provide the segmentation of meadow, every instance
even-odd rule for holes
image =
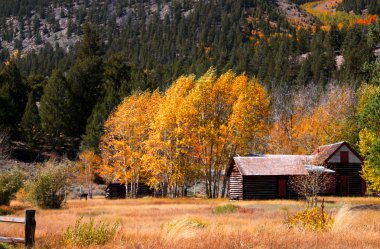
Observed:
[[[154,198],[115,200],[95,199],[86,201],[74,200],[69,200],[61,210],[45,210],[37,209],[36,248],[76,248],[80,246],[65,244],[63,236],[68,226],[73,227],[78,219],[82,218],[83,222],[93,219],[96,225],[99,221],[111,224],[118,224],[115,236],[106,244],[99,246],[84,246],[80,248],[205,248],[209,249],[218,248],[380,248],[380,209],[357,208],[358,206],[371,204],[380,205],[380,198],[346,198],[328,197],[326,201],[326,209],[328,213],[334,216],[334,223],[331,230],[316,232],[300,229],[290,229],[286,223],[287,217],[298,210],[305,208],[305,203],[301,201],[286,200],[248,201],[239,201],[231,202],[226,199],[154,199]],[[23,236],[21,225],[0,223],[0,236]],[[15,201],[11,203],[16,212],[11,216],[23,216],[25,208],[31,208],[26,204]],[[219,212],[215,213],[215,208],[229,204],[233,204],[237,209],[227,213]]]

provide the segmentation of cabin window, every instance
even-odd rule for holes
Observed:
[[[340,159],[341,163],[349,163],[349,152],[345,151],[341,151],[340,154]]]

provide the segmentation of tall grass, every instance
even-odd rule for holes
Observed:
[[[213,209],[213,213],[216,214],[234,213],[237,211],[237,207],[236,206],[231,204],[226,204],[228,205],[218,206]]]
[[[16,247],[14,246],[9,244],[1,243],[0,244],[0,249],[13,249]]]
[[[195,237],[197,234],[197,230],[202,229],[207,227],[208,225],[207,221],[203,220],[202,218],[196,217],[187,217],[189,216],[173,220],[163,226],[163,236],[166,240],[171,241],[177,241],[181,239],[189,239]]]
[[[112,200],[96,199],[85,201],[69,200],[64,209],[56,210],[43,210],[39,209],[37,213],[36,248],[76,248],[80,247],[88,249],[102,248],[106,249],[123,248],[181,249],[254,248],[295,248],[299,249],[314,248],[332,249],[361,248],[380,248],[380,212],[372,210],[355,210],[350,208],[357,205],[370,204],[380,204],[380,198],[346,198],[326,197],[326,211],[334,216],[335,221],[332,229],[317,233],[309,230],[288,229],[284,222],[284,206],[289,213],[294,213],[304,208],[304,202],[289,200],[241,201],[232,203],[240,208],[233,215],[227,214],[216,215],[212,213],[213,208],[231,204],[227,199],[164,199]],[[92,217],[94,221],[93,227],[97,227],[98,221],[107,221],[111,227],[118,221],[120,225],[115,235],[102,245],[82,245],[71,243],[66,244],[63,238],[68,226],[72,232],[77,221],[80,216],[86,216],[82,219],[81,224],[89,222]],[[24,237],[23,230],[19,224],[0,223],[0,235],[10,237]],[[24,216],[24,210],[18,210],[12,216]],[[344,213],[341,209],[344,205],[349,205]]]
[[[68,227],[63,235],[64,244],[69,245],[81,246],[98,245],[103,245],[112,240],[115,236],[119,225],[116,221],[113,225],[107,222],[101,221],[97,223],[92,219],[88,222],[82,222],[82,218],[78,218],[76,222],[74,227]]]

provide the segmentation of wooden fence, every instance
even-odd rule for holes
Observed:
[[[26,210],[26,214],[25,218],[11,217],[6,217],[0,216],[0,222],[4,222],[15,223],[25,224],[25,238],[5,237],[0,237],[0,243],[21,243],[25,245],[25,248],[29,249],[34,248],[35,240],[35,230],[36,226],[35,215],[36,210]]]

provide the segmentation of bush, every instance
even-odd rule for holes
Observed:
[[[116,234],[117,230],[119,226],[119,223],[114,223],[113,225],[109,223],[100,221],[97,225],[92,218],[89,222],[82,222],[82,217],[76,221],[75,225],[72,229],[69,225],[66,230],[63,236],[63,240],[66,245],[82,246],[97,245],[103,245],[109,241],[113,240]]]
[[[17,248],[13,245],[5,244],[6,243],[0,243],[0,249],[10,249]]]
[[[16,170],[0,170],[0,205],[9,205],[11,200],[17,192],[23,185],[24,178],[24,174],[20,171]]]
[[[308,209],[298,212],[294,215],[292,217],[288,218],[287,224],[288,224],[290,228],[298,228],[310,230],[315,231],[320,231],[328,229],[332,227],[333,222],[333,218],[328,215],[324,210],[323,208],[313,207],[315,208]]]
[[[236,206],[231,204],[229,204],[222,206],[218,206],[213,209],[213,213],[216,214],[234,213],[237,211],[237,207]]]
[[[56,209],[61,208],[63,202],[65,198],[65,192],[69,185],[69,180],[70,176],[69,169],[69,165],[64,163],[60,164],[54,163],[48,163],[45,167],[38,170],[36,177],[27,184],[27,190],[29,195],[29,199],[41,208],[46,209]]]

